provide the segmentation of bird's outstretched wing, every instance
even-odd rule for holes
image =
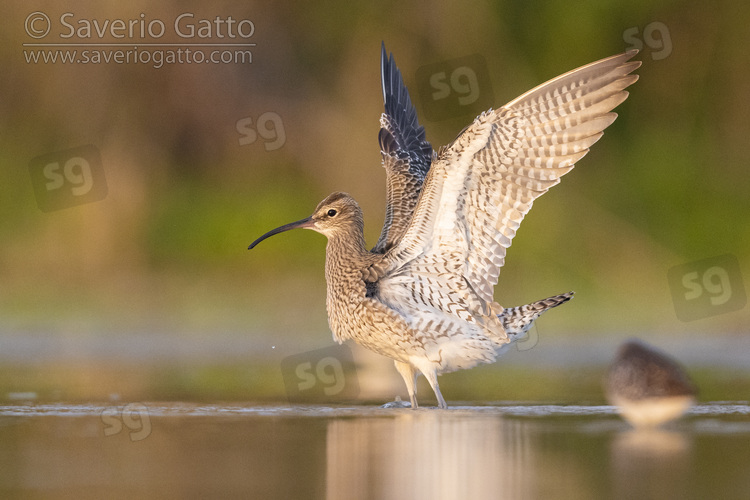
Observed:
[[[468,313],[493,303],[493,292],[508,249],[522,220],[536,199],[557,183],[602,135],[602,131],[613,122],[617,115],[611,111],[629,96],[624,89],[635,82],[638,76],[629,74],[641,65],[639,61],[628,62],[638,51],[632,50],[581,67],[542,84],[500,108],[483,113],[448,146],[439,152],[424,183],[418,205],[404,235],[384,257],[381,270],[381,291],[386,301],[393,304],[403,300],[454,314],[466,304]]]
[[[381,78],[385,110],[380,120],[381,126],[379,137],[383,165],[386,171],[386,211],[383,230],[372,252],[383,253],[392,247],[401,237],[405,231],[414,212],[423,183],[431,164],[433,153],[431,145],[426,141],[424,129],[418,121],[416,112],[392,55],[388,58],[383,42],[381,56]]]

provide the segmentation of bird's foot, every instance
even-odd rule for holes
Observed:
[[[411,403],[400,400],[402,399],[398,396],[396,396],[395,400],[391,402],[386,403],[381,406],[381,408],[411,408]]]

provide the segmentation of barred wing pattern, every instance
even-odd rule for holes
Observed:
[[[625,89],[639,78],[629,74],[641,65],[638,61],[628,62],[638,51],[632,50],[623,54],[600,60],[569,72],[535,88],[500,108],[483,113],[447,147],[440,151],[427,176],[419,202],[407,231],[393,249],[384,256],[379,284],[382,300],[419,323],[419,316],[407,313],[428,308],[435,312],[435,318],[451,314],[474,324],[488,320],[501,311],[493,301],[493,293],[506,253],[519,226],[535,200],[561,179],[602,135],[602,131],[614,121],[616,114],[610,111],[629,96]]]
[[[385,253],[402,237],[414,212],[423,183],[431,164],[433,153],[431,145],[426,141],[424,128],[419,124],[416,112],[392,55],[387,57],[384,43],[381,49],[381,79],[385,111],[381,117],[381,128],[379,138],[383,165],[386,171],[386,211],[384,224],[380,237],[372,251],[376,253]]]

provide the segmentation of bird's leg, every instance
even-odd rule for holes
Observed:
[[[436,371],[432,371],[426,372],[424,371],[422,372],[432,388],[436,396],[438,403],[438,408],[443,409],[447,409],[448,405],[444,399],[439,388]]]
[[[405,382],[410,399],[411,408],[415,410],[418,406],[416,395],[417,389],[417,372],[411,364],[394,360],[394,363],[397,370],[401,375]]]

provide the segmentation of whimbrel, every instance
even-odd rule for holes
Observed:
[[[430,382],[440,408],[447,408],[436,378],[440,374],[492,362],[513,342],[524,337],[534,321],[546,311],[572,298],[573,292],[557,295],[528,305],[505,309],[492,299],[508,246],[535,199],[559,182],[588,151],[617,116],[612,110],[629,96],[625,89],[639,78],[630,73],[640,66],[640,61],[629,61],[637,50],[606,58],[563,74],[535,88],[499,108],[482,113],[448,145],[433,152],[392,55],[387,57],[384,44],[381,51],[381,73],[385,112],[381,115],[379,138],[383,166],[386,171],[386,213],[381,235],[372,250],[367,250],[363,233],[363,213],[353,197],[337,191],[320,202],[311,216],[270,231],[251,243],[250,250],[267,237],[295,228],[312,229],[328,237],[326,253],[327,307],[329,323],[335,341],[353,340],[371,350],[393,359],[407,386],[412,408],[417,408],[416,380],[420,372]]]
[[[621,346],[608,372],[605,385],[606,395],[611,404],[615,405],[623,417],[635,427],[654,427],[678,418],[691,406],[695,403],[696,389],[685,371],[674,361],[664,354],[638,340],[631,340]]]

